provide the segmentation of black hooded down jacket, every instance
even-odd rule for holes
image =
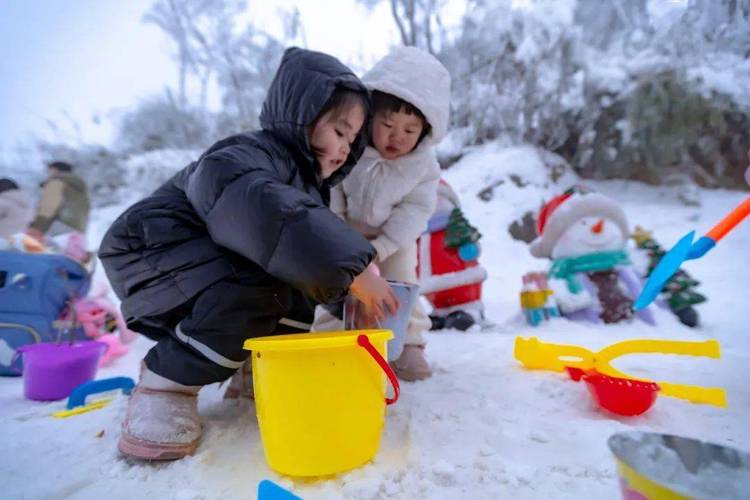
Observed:
[[[328,189],[343,179],[361,156],[366,140],[364,126],[344,165],[326,181],[320,183],[317,162],[308,143],[306,128],[317,116],[336,87],[342,87],[366,93],[366,89],[353,73],[332,56],[291,47],[286,51],[268,93],[260,118],[262,130],[230,137],[215,144],[195,162],[183,169],[151,195],[127,209],[113,224],[104,237],[99,255],[113,288],[122,301],[122,310],[129,324],[137,326],[137,318],[158,315],[185,303],[214,283],[231,276],[242,276],[247,283],[260,289],[297,289],[314,302],[328,304],[342,299],[353,280],[374,258],[374,249],[358,232],[350,228],[326,208]]]

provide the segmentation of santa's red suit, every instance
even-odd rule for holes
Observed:
[[[477,259],[479,252],[474,242],[474,249],[445,247],[446,230],[450,213],[461,205],[455,193],[445,181],[441,179],[438,194],[438,202],[436,210],[429,222],[427,231],[423,233],[418,242],[419,251],[418,272],[420,283],[420,291],[434,307],[431,316],[445,317],[456,311],[462,311],[471,315],[476,323],[483,320],[483,305],[481,301],[481,292],[482,282],[487,278],[487,272],[479,263]]]

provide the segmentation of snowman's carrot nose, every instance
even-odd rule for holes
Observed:
[[[595,224],[591,227],[591,231],[596,234],[598,234],[602,232],[604,225],[604,219],[599,219],[596,224]]]

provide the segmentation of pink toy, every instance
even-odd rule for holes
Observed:
[[[108,345],[108,349],[100,360],[99,366],[107,366],[116,358],[128,352],[127,344],[131,342],[136,338],[137,334],[128,329],[120,312],[106,297],[109,288],[105,285],[100,287],[96,295],[78,299],[74,303],[76,321],[82,325],[85,335]],[[118,335],[113,334],[117,331]]]
[[[85,248],[85,243],[83,234],[76,232],[70,234],[63,252],[67,256],[79,262],[85,263],[90,259],[91,255]]]
[[[113,334],[105,334],[96,338],[96,341],[107,345],[108,349],[103,354],[99,362],[99,367],[109,366],[115,359],[126,354],[129,350],[128,346],[124,344]]]

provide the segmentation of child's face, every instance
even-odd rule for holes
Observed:
[[[382,157],[386,159],[395,159],[411,152],[418,142],[424,126],[421,118],[415,115],[406,113],[401,110],[397,112],[387,111],[377,112],[374,116],[372,137],[374,146]]]
[[[326,179],[342,166],[348,157],[351,147],[364,123],[365,113],[361,106],[356,105],[344,110],[331,110],[318,120],[310,133],[310,145],[320,165],[320,175],[322,179]]]

